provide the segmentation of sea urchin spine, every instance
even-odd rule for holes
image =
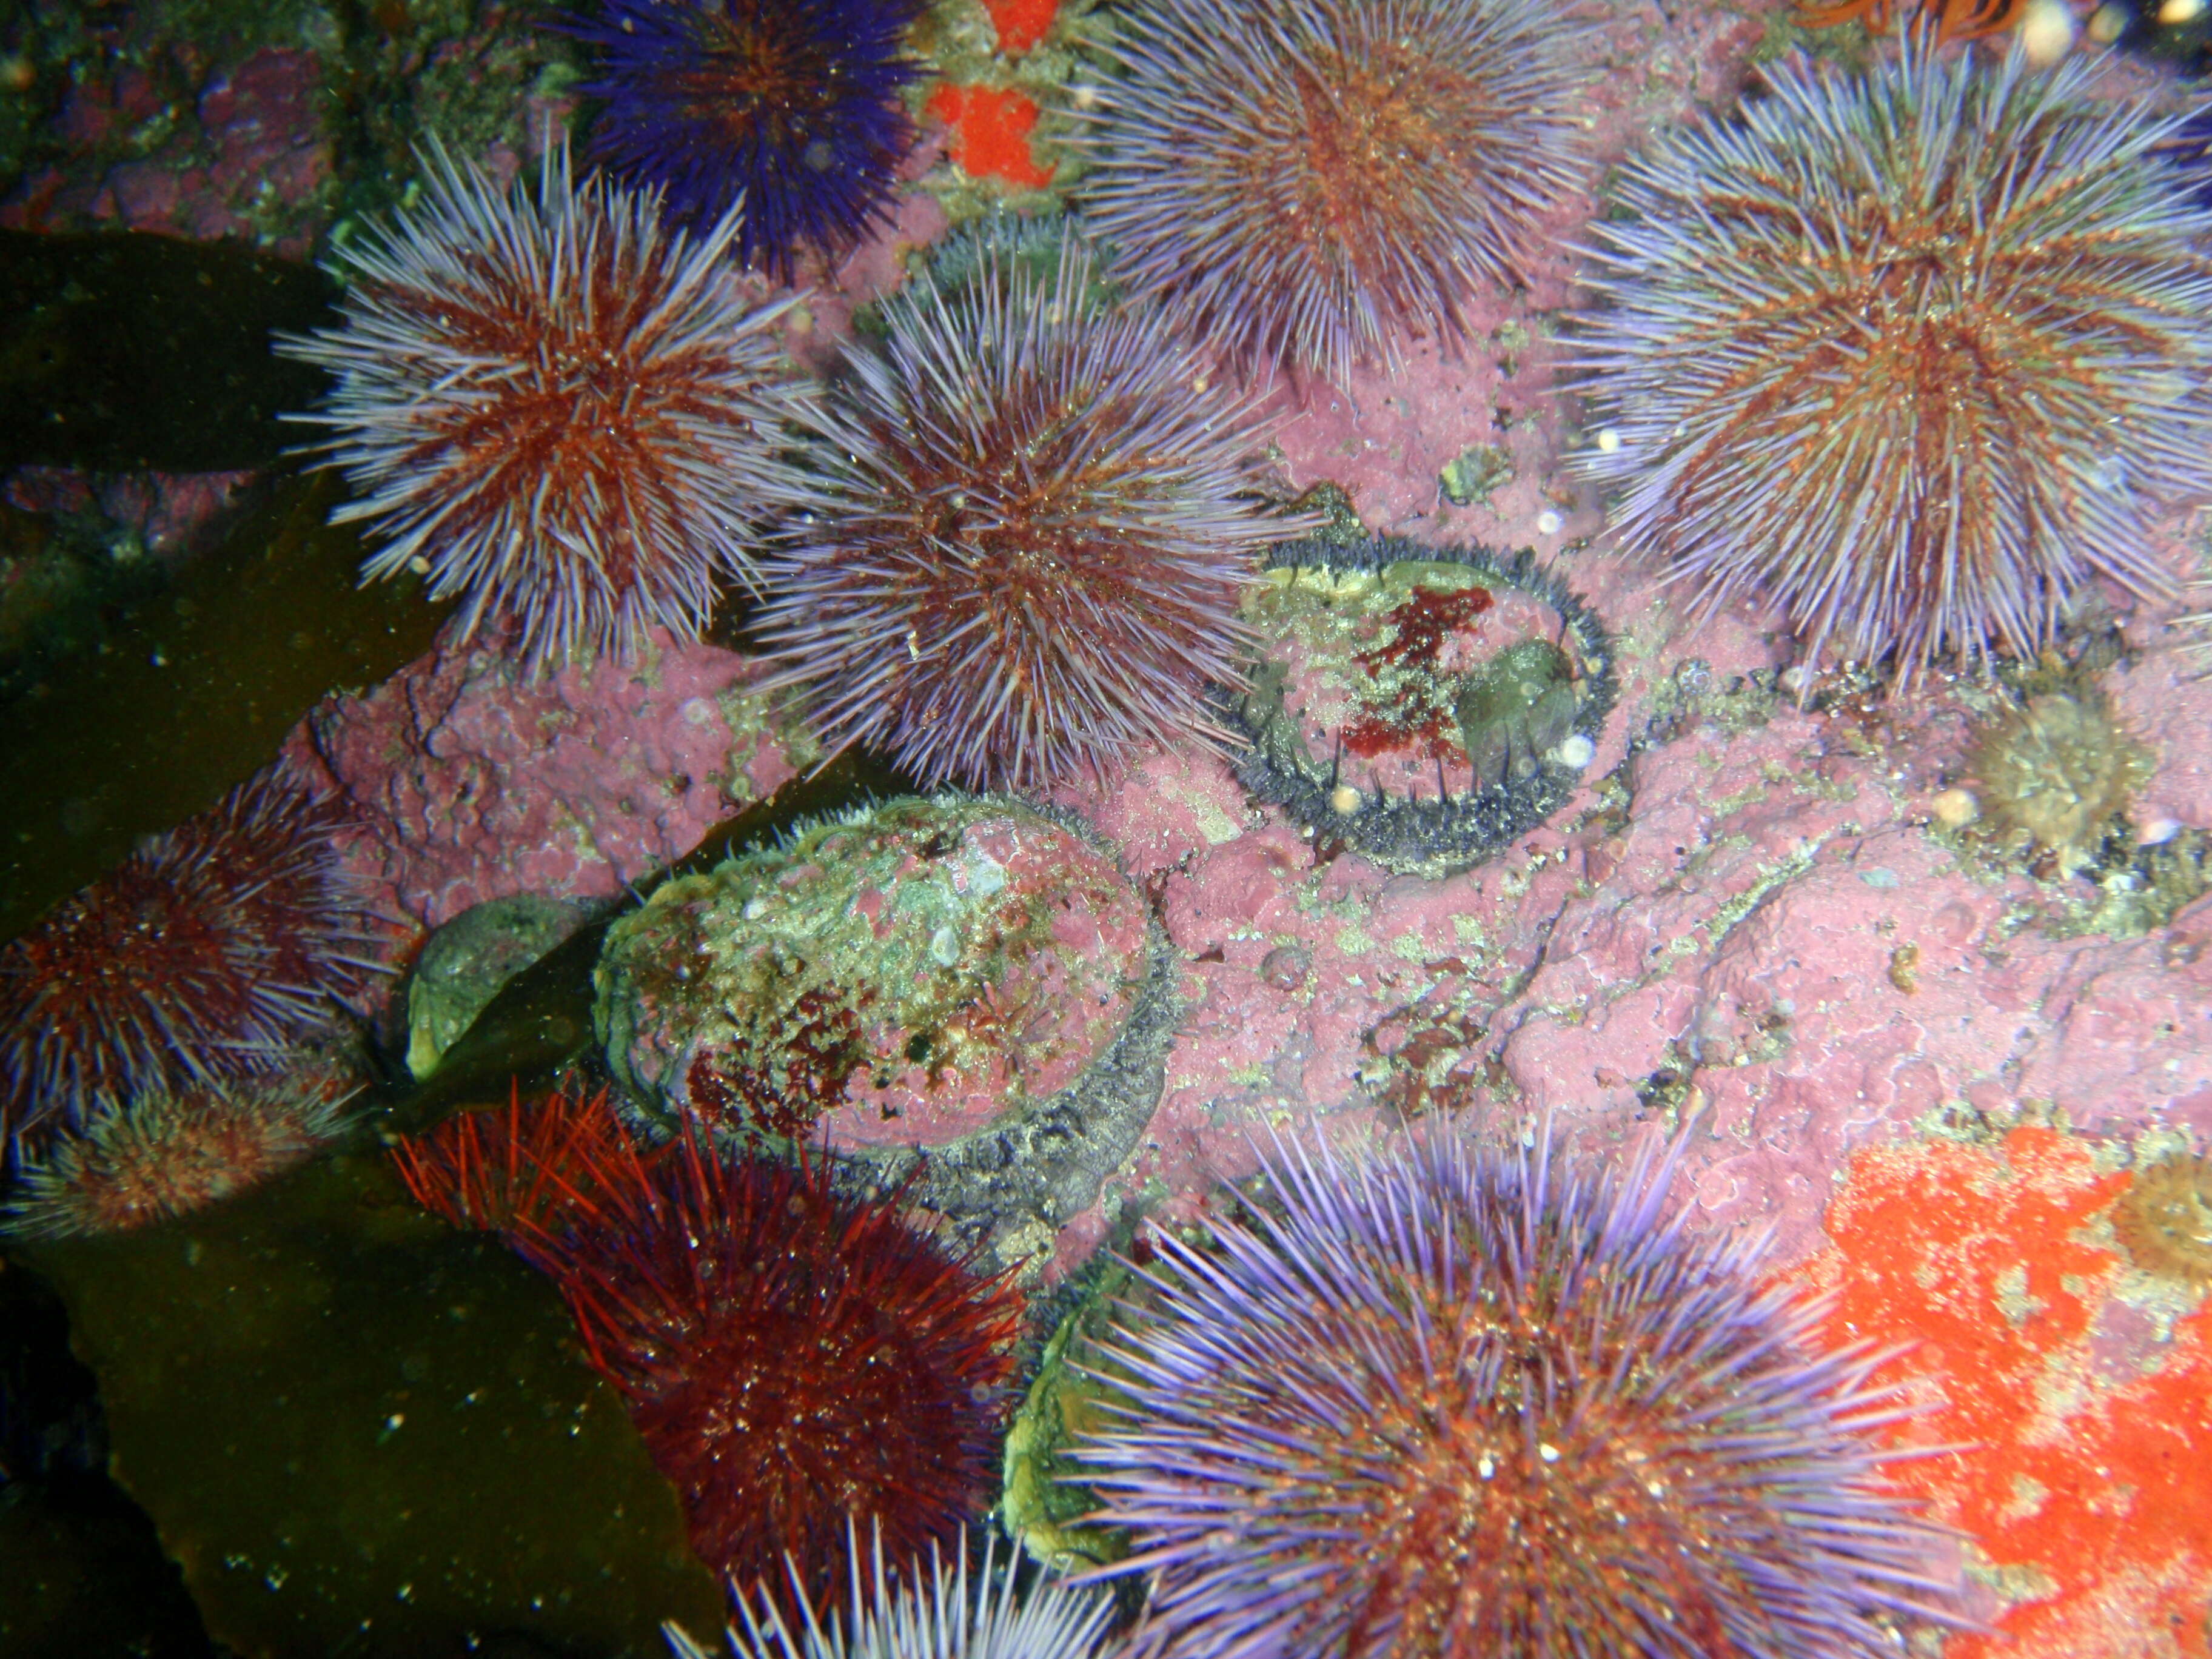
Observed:
[[[573,185],[565,146],[547,150],[536,189],[501,190],[481,170],[432,153],[422,204],[337,256],[349,287],[343,327],[279,339],[279,349],[337,377],[325,412],[292,417],[330,429],[329,454],[360,493],[333,520],[368,522],[382,544],[362,566],[368,579],[422,571],[434,599],[460,596],[465,638],[489,625],[517,634],[521,658],[535,671],[586,653],[635,654],[653,627],[696,640],[708,623],[720,580],[751,578],[751,545],[766,516],[811,498],[782,455],[781,424],[806,398],[781,365],[776,324],[788,303],[747,311],[726,257],[743,227],[735,208],[696,239],[660,228],[658,198],[595,179]]]
[[[927,1576],[919,1559],[906,1564],[902,1577],[889,1571],[879,1532],[874,1540],[872,1575],[865,1579],[857,1536],[850,1543],[850,1600],[842,1615],[833,1608],[824,1620],[810,1603],[802,1620],[787,1620],[779,1601],[763,1593],[757,1614],[750,1601],[740,1607],[744,1628],[727,1631],[730,1659],[1085,1659],[1097,1650],[1113,1607],[1109,1600],[1073,1589],[1064,1579],[1037,1584],[1026,1596],[1018,1593],[1019,1556],[998,1564],[994,1540],[987,1540],[976,1584],[971,1589],[965,1536],[951,1569],[933,1546]],[[670,1631],[676,1659],[708,1659],[708,1652],[682,1632]]]
[[[759,624],[780,665],[778,684],[805,690],[827,744],[872,742],[923,784],[1020,788],[1086,768],[1110,769],[1134,747],[1205,727],[1205,685],[1232,676],[1240,634],[1235,611],[1257,547],[1304,526],[1269,516],[1248,459],[1263,438],[1253,406],[1222,392],[1154,311],[1107,311],[1095,296],[1091,256],[1071,239],[1052,252],[1057,273],[1041,278],[986,246],[977,273],[949,294],[927,279],[885,301],[884,354],[861,354],[817,427],[817,462],[831,478],[832,503],[798,526],[769,571],[773,598]]]
[[[1771,95],[1747,104],[1741,119],[1666,134],[1622,168],[1618,198],[1632,216],[1601,221],[1595,288],[1611,305],[1581,319],[1599,437],[1589,470],[1627,487],[1613,522],[1625,547],[1668,560],[1708,611],[1744,590],[1760,590],[1785,609],[1814,663],[1830,651],[1861,662],[1891,659],[1906,680],[1936,656],[2033,655],[2051,639],[2073,594],[2096,574],[2142,594],[2166,589],[2145,524],[2158,507],[2212,494],[2212,215],[2191,202],[2191,173],[2154,152],[2178,125],[2142,102],[2094,96],[2080,59],[2045,76],[2017,53],[1995,69],[1962,54],[1945,62],[1909,37],[1902,58],[1860,80],[1786,63],[1766,67]]]
[[[1559,15],[1524,0],[1293,0],[1255,9],[1233,0],[1158,1],[1137,9],[1114,52],[1121,70],[1081,114],[1091,169],[1082,189],[1097,235],[1119,252],[1116,271],[1144,301],[1174,309],[1198,338],[1246,363],[1285,361],[1344,385],[1355,361],[1395,367],[1401,336],[1464,336],[1470,289],[1512,284],[1545,215],[1575,188],[1570,106],[1573,85]]]
[[[1620,1181],[1563,1170],[1545,1133],[1533,1150],[1500,1156],[1443,1132],[1348,1166],[1331,1153],[1279,1149],[1266,1170],[1281,1217],[1217,1227],[1213,1249],[1158,1236],[1158,1306],[1127,1319],[1101,1363],[1119,1418],[1080,1450],[1110,1522],[1132,1529],[1133,1553],[1109,1572],[1150,1575],[1149,1652],[1194,1659],[1294,1654],[1342,1659],[1395,1656],[1832,1659],[1894,1652],[1879,1612],[1914,1613],[1930,1534],[1885,1486],[1869,1431],[1897,1413],[1863,1351],[1823,1348],[1817,1307],[1759,1284],[1763,1243],[1697,1241],[1663,1211],[1672,1156],[1644,1155]]]

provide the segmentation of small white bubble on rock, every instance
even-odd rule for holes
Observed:
[[[1581,733],[1573,733],[1563,740],[1553,752],[1559,763],[1571,769],[1579,770],[1589,765],[1595,756],[1595,744],[1589,738]]]

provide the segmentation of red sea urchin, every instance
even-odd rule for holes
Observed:
[[[1540,216],[1573,188],[1568,25],[1532,0],[1292,0],[1256,9],[1227,0],[1154,3],[1139,9],[1113,50],[1121,71],[1083,112],[1091,171],[1081,190],[1097,235],[1118,251],[1115,272],[1145,301],[1172,307],[1200,339],[1246,362],[1285,361],[1344,384],[1354,361],[1395,366],[1401,335],[1461,337],[1469,287],[1512,284]]]
[[[1838,1659],[1896,1651],[1883,1612],[1910,1613],[1931,1534],[1886,1489],[1869,1431],[1896,1411],[1867,1380],[1875,1359],[1818,1343],[1819,1307],[1758,1283],[1764,1243],[1693,1240],[1662,1212],[1674,1155],[1641,1157],[1623,1180],[1561,1171],[1545,1134],[1532,1152],[1498,1155],[1442,1132],[1348,1167],[1329,1153],[1278,1152],[1267,1170],[1282,1218],[1216,1228],[1217,1251],[1158,1237],[1158,1307],[1125,1321],[1105,1363],[1119,1420],[1079,1450],[1112,1522],[1132,1529],[1133,1553],[1111,1571],[1151,1575],[1150,1652],[1190,1659],[1300,1654],[1311,1659],[1576,1656],[1580,1659]]]
[[[563,1291],[592,1360],[622,1391],[657,1466],[684,1498],[696,1553],[735,1585],[786,1585],[786,1557],[807,1603],[818,1606],[845,1577],[848,1522],[878,1525],[893,1559],[907,1560],[957,1534],[986,1498],[1018,1303],[1003,1281],[978,1277],[963,1259],[890,1204],[837,1191],[826,1160],[720,1162],[687,1134],[649,1166],[625,1139],[592,1167],[590,1194],[537,1221],[526,1211],[511,1238]]]
[[[0,1143],[55,1115],[81,1120],[95,1103],[237,1079],[293,1064],[293,1045],[325,1028],[378,965],[369,915],[339,871],[331,841],[344,813],[281,772],[269,772],[234,791],[216,806],[170,832],[150,838],[108,875],[52,908],[0,951]]]
[[[766,516],[811,498],[781,455],[781,424],[806,397],[781,367],[777,322],[791,302],[747,310],[726,256],[742,228],[735,209],[696,239],[660,228],[658,198],[593,179],[573,185],[565,147],[547,151],[536,189],[501,190],[479,169],[433,153],[422,204],[337,256],[349,285],[343,327],[278,339],[283,354],[330,370],[337,382],[324,413],[294,417],[331,430],[326,450],[361,495],[334,514],[335,521],[368,520],[383,544],[362,566],[372,580],[422,569],[434,599],[461,595],[465,636],[490,623],[514,631],[533,671],[587,653],[634,653],[654,626],[696,640],[708,623],[720,580],[751,577],[750,542]]]
[[[1905,681],[1938,655],[2031,654],[2051,640],[2074,592],[2095,574],[2142,593],[2170,585],[2148,550],[2145,519],[2160,505],[2212,495],[2212,215],[2191,202],[2191,173],[2153,151],[2177,125],[2143,103],[2093,96],[2079,59],[2044,76],[2015,54],[2002,67],[1937,58],[1910,39],[1901,58],[1857,79],[1783,63],[1765,69],[1772,91],[1735,121],[1670,132],[1622,168],[1618,199],[1634,216],[1599,222],[1596,289],[1612,306],[1581,318],[1599,433],[1589,470],[1628,486],[1613,520],[1624,546],[1668,560],[1709,611],[1742,590],[1760,589],[1785,608],[1814,663],[1832,649],[1857,661],[1892,659]]]
[[[922,784],[1017,789],[1085,768],[1110,769],[1133,747],[1202,728],[1206,682],[1231,678],[1240,635],[1235,612],[1257,547],[1304,526],[1269,515],[1247,459],[1263,437],[1251,404],[1222,392],[1155,312],[1107,310],[1094,296],[1092,258],[1072,240],[1051,251],[1057,273],[1041,278],[986,246],[975,275],[948,293],[927,278],[885,301],[884,354],[861,354],[818,425],[817,464],[830,478],[831,504],[798,526],[769,569],[772,598],[759,626],[781,665],[777,684],[805,689],[828,745],[874,743]]]
[[[664,187],[666,213],[679,222],[705,228],[744,204],[737,246],[739,258],[787,281],[802,246],[835,254],[850,246],[874,222],[887,222],[896,169],[915,137],[900,95],[921,70],[903,47],[904,33],[923,9],[919,0],[605,0],[597,18],[573,18],[561,28],[595,50],[598,72],[579,89],[605,101],[592,129],[592,158],[641,184]]]

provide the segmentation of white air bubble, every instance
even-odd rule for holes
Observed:
[[[1559,513],[1547,509],[1538,515],[1535,525],[1540,534],[1550,535],[1558,533],[1564,523]]]

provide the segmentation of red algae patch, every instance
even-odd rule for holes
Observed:
[[[839,1147],[939,1146],[1073,1085],[1128,1025],[1146,975],[1148,921],[1145,904],[1109,856],[1070,827],[1003,799],[896,801],[661,886],[641,910],[614,926],[599,972],[598,1024],[616,1074],[650,1116],[802,1141],[824,1135]]]
[[[1835,1328],[1881,1345],[1908,1346],[1893,1367],[1924,1381],[1931,1408],[1905,1431],[1912,1441],[1959,1448],[1896,1468],[1895,1477],[1928,1498],[1932,1517],[1958,1528],[1968,1539],[1968,1571],[2008,1602],[1989,1633],[1949,1637],[1946,1659],[2070,1659],[2074,1655],[2205,1656],[2212,1592],[2212,1486],[2201,1475],[2212,1448],[2212,1315],[2200,1299],[2155,1285],[2110,1243],[2109,1213],[2135,1178],[2104,1166],[2092,1145],[2045,1127],[2021,1127],[1991,1145],[1907,1144],[1859,1152],[1826,1217],[1833,1247],[1810,1271],[1836,1292]]]
[[[1057,0],[985,0],[985,5],[998,33],[1000,52],[1010,56],[1024,55],[1041,43],[1049,31],[1057,10]]]

